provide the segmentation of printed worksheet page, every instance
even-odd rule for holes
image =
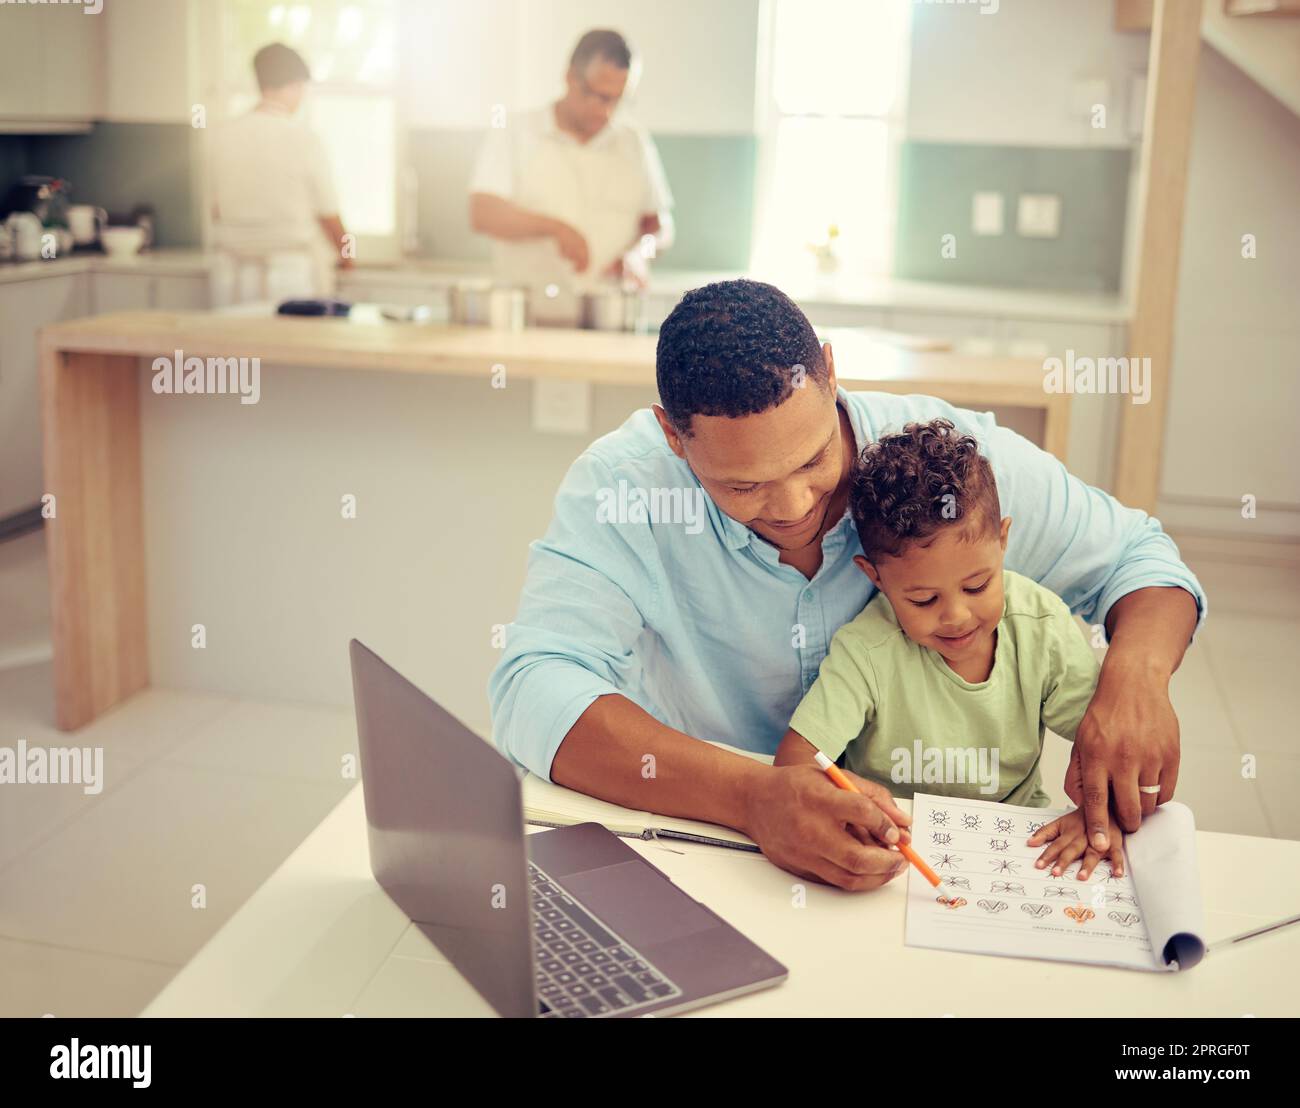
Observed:
[[[913,801],[913,847],[943,881],[942,890],[934,888],[913,865],[910,875],[906,913],[906,945],[965,952],[1080,962],[1149,970],[1166,970],[1165,962],[1155,954],[1144,921],[1145,915],[1126,856],[1125,875],[1117,878],[1106,861],[1099,864],[1087,882],[1078,881],[1078,861],[1057,878],[1033,865],[1047,846],[1029,847],[1025,843],[1035,831],[1066,811],[916,794]]]

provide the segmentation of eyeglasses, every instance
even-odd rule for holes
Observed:
[[[575,79],[582,93],[587,99],[598,102],[604,106],[612,109],[618,105],[620,100],[624,98],[623,94],[609,95],[595,90],[581,74],[575,74]]]

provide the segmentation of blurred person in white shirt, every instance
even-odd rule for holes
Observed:
[[[594,291],[622,283],[644,285],[650,259],[669,246],[673,238],[672,197],[656,147],[647,132],[620,110],[620,101],[634,85],[639,68],[624,38],[614,30],[591,30],[582,36],[570,57],[564,97],[539,109],[507,115],[504,126],[491,128],[483,144],[470,180],[470,221],[474,230],[493,237],[494,267],[499,277],[537,290],[552,286],[568,291]],[[545,304],[534,294],[533,309]]]
[[[311,73],[300,54],[276,42],[260,49],[252,60],[261,96],[254,109],[213,129],[209,160],[211,179],[214,301],[219,306],[251,301],[327,297],[335,292],[335,266],[351,267],[351,258],[343,248],[346,240],[325,148],[320,139],[297,117]]]

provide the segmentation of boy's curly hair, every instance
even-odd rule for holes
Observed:
[[[912,543],[924,543],[943,527],[961,524],[972,530],[997,529],[1002,514],[992,467],[980,453],[975,438],[957,433],[951,420],[936,419],[928,423],[909,423],[901,433],[888,434],[867,445],[856,459],[851,473],[850,508],[868,562],[882,555],[897,557]]]

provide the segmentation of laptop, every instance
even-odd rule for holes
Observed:
[[[685,894],[664,874],[602,825],[589,823],[525,834],[520,775],[510,761],[354,638],[350,650],[371,868],[381,887],[502,1017],[573,1018],[668,1015],[776,985],[787,978],[787,969],[702,904]]]

